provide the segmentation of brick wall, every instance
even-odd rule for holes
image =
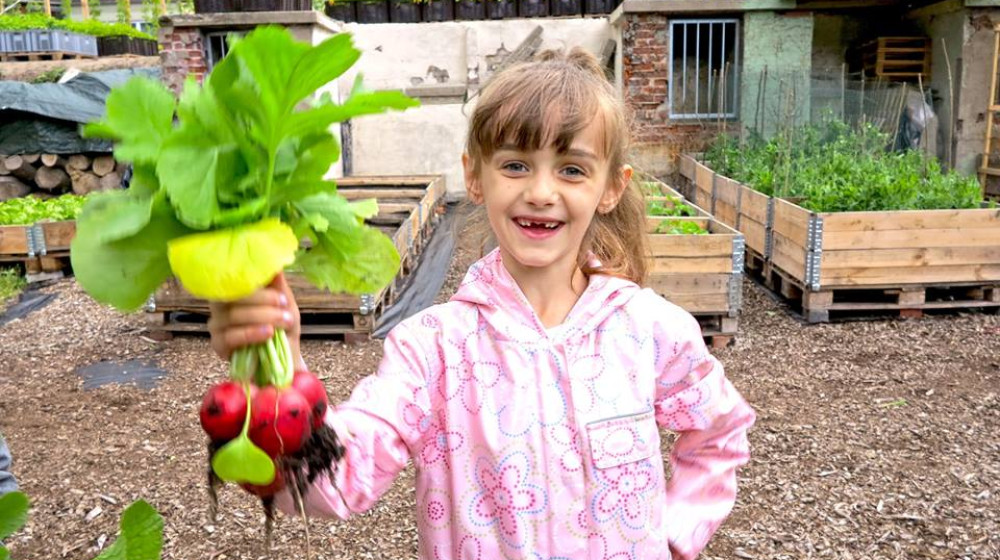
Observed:
[[[160,32],[162,72],[162,80],[174,93],[179,95],[182,90],[184,81],[190,74],[200,81],[208,71],[204,53],[204,45],[203,36],[199,28],[191,27],[163,27]]]
[[[622,81],[624,99],[633,110],[635,122],[633,161],[637,167],[661,176],[674,173],[676,154],[683,152],[701,151],[719,129],[717,123],[678,122],[668,119],[668,66],[670,58],[668,16],[658,13],[625,13],[622,25]]]

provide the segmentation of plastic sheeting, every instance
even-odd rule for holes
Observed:
[[[40,153],[71,154],[85,152],[111,152],[111,142],[99,140],[89,140],[79,137],[78,125],[99,119],[105,112],[105,101],[111,89],[136,75],[158,79],[161,71],[157,68],[137,68],[78,74],[64,83],[33,84],[8,81],[0,82],[0,153]]]
[[[467,210],[460,205],[451,204],[436,227],[429,242],[422,252],[418,266],[409,276],[396,302],[383,313],[373,333],[373,337],[384,338],[393,327],[403,320],[432,305],[443,285],[448,273],[451,263],[456,241],[456,233],[460,231],[466,217]]]

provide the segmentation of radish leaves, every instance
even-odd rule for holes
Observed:
[[[390,239],[363,223],[374,207],[351,204],[336,194],[336,184],[323,178],[341,153],[336,138],[328,131],[331,124],[357,116],[416,106],[417,102],[395,91],[365,92],[357,80],[348,99],[337,105],[328,94],[307,100],[350,68],[361,57],[348,34],[339,34],[314,47],[294,40],[285,28],[260,27],[241,39],[233,39],[230,51],[200,86],[189,81],[178,103],[162,84],[137,77],[109,94],[105,119],[85,126],[83,134],[116,140],[115,157],[133,163],[135,176],[131,190],[98,195],[83,209],[71,254],[78,281],[95,299],[125,310],[137,309],[172,272],[193,295],[216,300],[238,299],[265,285],[277,273],[291,264],[317,286],[333,291],[374,292],[394,278],[400,259]],[[310,241],[301,249],[298,240]]]

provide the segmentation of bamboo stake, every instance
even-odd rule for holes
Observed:
[[[987,177],[986,171],[989,167],[989,161],[991,149],[991,145],[996,113],[993,108],[996,104],[997,100],[998,60],[1000,60],[1000,29],[994,27],[994,43],[990,97],[988,102],[987,113],[985,142],[982,157],[981,167],[979,174],[982,196],[985,200],[988,175]]]
[[[945,39],[942,36],[941,40],[947,69],[949,88],[949,112],[951,121],[948,128],[948,141],[946,147],[946,162],[950,168],[954,168],[952,157],[952,148],[954,125],[956,121],[954,113],[955,109],[953,79],[951,66]]]
[[[846,122],[846,73],[847,63],[842,63],[841,82],[841,120]]]
[[[44,0],[43,5],[44,7],[44,11],[45,15],[51,17],[52,13],[51,6],[51,0]]]
[[[82,19],[85,20],[90,19],[89,0],[81,0]]]

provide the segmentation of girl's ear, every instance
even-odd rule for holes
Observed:
[[[467,153],[463,153],[462,160],[465,183],[468,199],[475,204],[482,204],[483,200],[483,196],[480,182],[474,168],[473,162]]]
[[[598,212],[605,214],[611,212],[617,205],[631,181],[633,174],[633,168],[627,164],[622,166],[617,177],[612,178],[604,192],[598,206]]]

